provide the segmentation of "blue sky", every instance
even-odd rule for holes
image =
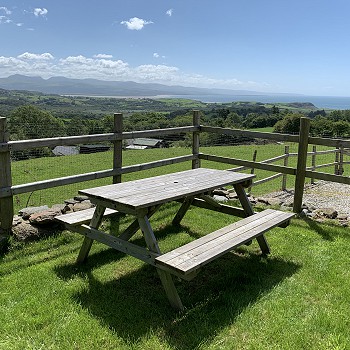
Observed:
[[[216,0],[123,0],[71,0],[43,1],[21,0],[0,0],[0,78],[16,73],[47,78],[53,76],[64,76],[72,78],[94,78],[106,80],[130,80],[140,82],[153,82],[177,85],[224,88],[270,92],[298,93],[310,95],[337,96],[350,96],[350,20],[350,0]]]

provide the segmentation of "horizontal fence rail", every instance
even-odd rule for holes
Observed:
[[[233,171],[249,170],[253,173],[255,168],[276,173],[266,178],[253,182],[252,187],[283,176],[282,189],[286,187],[286,175],[295,175],[295,192],[299,203],[302,197],[305,178],[336,182],[350,185],[350,178],[342,175],[344,171],[343,164],[350,164],[350,162],[344,160],[344,155],[349,154],[350,140],[310,137],[308,131],[310,121],[306,118],[301,118],[301,131],[299,135],[293,135],[214,127],[200,125],[199,112],[194,110],[193,117],[193,125],[189,126],[162,129],[122,132],[122,114],[116,112],[114,123],[114,132],[110,133],[78,136],[60,137],[13,141],[9,141],[5,118],[0,118],[0,156],[1,160],[0,169],[0,219],[2,232],[8,232],[12,223],[7,216],[13,216],[13,195],[21,194],[61,186],[109,177],[113,177],[113,182],[121,182],[121,175],[168,165],[191,161],[193,168],[199,167],[202,160],[230,164],[237,167],[228,170]],[[100,142],[109,142],[113,144],[113,168],[99,171],[16,185],[12,185],[11,176],[11,165],[10,152],[46,147],[67,146]],[[277,142],[289,142],[299,144],[298,153],[289,153],[289,146],[285,147],[285,154],[258,162],[256,160],[256,150],[252,161],[207,154],[200,152],[200,136],[201,132],[213,133],[252,139],[262,139]],[[158,137],[166,135],[183,135],[187,133],[192,133],[192,154],[183,156],[159,160],[151,162],[122,167],[122,141],[137,138]],[[330,154],[335,153],[335,161],[325,164],[316,164],[316,156]],[[325,167],[334,167],[335,174],[314,171]],[[288,166],[289,157],[297,157],[297,167]],[[317,151],[316,145],[334,147],[337,149]],[[312,166],[306,166],[306,160],[309,155],[312,159]],[[295,205],[293,209],[297,212],[301,209],[301,205]],[[308,145],[314,145],[312,152],[308,151]],[[272,164],[278,161],[283,161],[283,165]]]

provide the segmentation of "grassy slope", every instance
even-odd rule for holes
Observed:
[[[99,244],[94,244],[88,263],[80,267],[74,264],[82,238],[69,232],[10,252],[0,260],[0,302],[2,310],[0,314],[0,349],[137,349],[347,349],[350,345],[348,306],[350,302],[350,275],[348,267],[350,247],[349,229],[318,224],[295,219],[292,225],[285,229],[276,229],[266,234],[273,251],[268,259],[260,257],[256,244],[241,249],[235,254],[230,253],[204,268],[197,278],[190,282],[176,282],[180,294],[186,307],[184,313],[177,313],[170,308],[154,269],[130,257],[125,256]],[[162,250],[166,251],[214,230],[232,220],[227,216],[195,208],[189,211],[179,229],[169,225],[178,205],[168,205],[151,220]],[[137,235],[135,242],[142,244],[141,236]]]
[[[197,278],[190,282],[177,282],[179,292],[187,309],[180,314],[170,309],[154,269],[132,258],[113,251],[100,244],[94,244],[88,263],[80,268],[74,264],[81,242],[81,237],[69,232],[15,249],[0,259],[0,349],[138,349],[346,349],[350,347],[348,307],[350,300],[350,273],[348,267],[350,244],[349,229],[294,219],[292,225],[285,229],[275,229],[267,234],[273,252],[268,259],[260,257],[256,244],[240,249],[238,254],[229,254],[207,266]],[[167,251],[229,223],[233,219],[225,215],[194,208],[189,211],[179,229],[169,225],[178,205],[170,203],[151,220],[162,251]],[[258,161],[281,153],[275,145],[259,147],[218,147],[209,151],[216,154],[251,159],[252,148],[258,148]],[[91,155],[95,161],[89,163],[87,156],[80,156],[83,162],[74,161],[76,168],[71,172],[80,172],[84,166],[97,169],[111,161],[111,155],[105,154]],[[183,149],[151,150],[143,153],[143,161],[178,155],[190,152]],[[47,169],[45,162],[50,159],[36,160],[43,170],[41,176],[60,176],[65,173],[67,159],[59,158],[61,166]],[[125,180],[188,168],[189,163],[124,176]],[[140,152],[126,152],[125,164],[139,163]],[[135,238],[135,242],[143,244],[139,233]],[[203,166],[215,166],[206,162]],[[218,164],[222,169],[228,166]]]
[[[112,152],[104,152],[87,155],[76,155],[72,156],[35,159],[26,161],[14,162],[12,171],[13,175],[13,185],[60,177],[82,173],[108,169],[112,168]],[[37,191],[31,194],[26,194],[15,196],[15,204],[16,210],[28,205],[39,205],[60,203],[76,194],[79,189],[111,183],[111,178],[104,179],[55,188],[43,191]],[[257,161],[259,161],[283,154],[284,150],[284,145],[278,144],[268,144],[266,145],[247,145],[212,147],[201,147],[201,152],[223,156],[251,160],[254,150],[257,150]],[[170,148],[168,149],[154,149],[139,151],[125,151],[123,154],[123,162],[124,166],[189,154],[191,153],[191,149],[181,148]],[[144,171],[123,176],[123,181],[127,181],[133,178],[145,177],[158,175],[167,172],[171,172],[189,169],[191,165],[190,162],[178,164]],[[278,190],[281,188],[281,178],[280,178],[253,188],[253,194],[257,195]],[[233,168],[231,165],[209,162],[202,162],[202,166],[223,169]],[[257,180],[272,175],[270,172],[256,170]],[[334,161],[334,155],[323,156],[322,163],[329,163]],[[293,188],[293,176],[288,176],[288,187]],[[289,166],[295,166],[296,162],[296,158],[290,158]],[[296,145],[291,145],[290,152],[297,152]],[[318,159],[317,164],[322,162]]]

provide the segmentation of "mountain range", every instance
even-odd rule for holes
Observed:
[[[178,86],[172,86],[154,83],[138,83],[130,81],[106,81],[94,79],[72,79],[64,77],[53,77],[46,79],[39,77],[33,77],[16,74],[5,78],[0,78],[0,88],[11,90],[23,90],[41,92],[47,94],[72,95],[122,97],[152,97],[162,95],[253,95],[269,95],[271,94],[245,90],[216,89]]]

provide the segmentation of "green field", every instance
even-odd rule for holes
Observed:
[[[261,257],[256,243],[226,255],[205,267],[192,282],[176,281],[177,288],[186,308],[180,313],[171,309],[154,268],[100,244],[94,243],[88,262],[83,266],[76,266],[75,261],[82,239],[79,235],[66,231],[53,237],[25,245],[12,244],[10,252],[0,257],[0,350],[44,349],[121,349],[129,350],[250,349],[325,350],[350,348],[349,318],[350,290],[350,229],[295,218],[286,229],[274,229],[266,234],[273,253],[267,258]],[[173,227],[170,223],[180,204],[168,204],[151,219],[162,252],[168,251],[230,223],[235,219],[226,215],[191,207],[180,227]],[[75,156],[68,164],[68,157],[38,159],[14,163],[15,181],[33,180],[31,173],[38,168],[37,179],[64,175],[108,167],[111,162],[111,153]],[[250,159],[254,148],[258,149],[258,161],[281,153],[282,145],[219,147],[201,150],[215,154]],[[125,165],[189,153],[188,149],[128,151],[124,154]],[[160,168],[124,176],[126,180],[189,168],[189,162],[171,167]],[[70,189],[60,188],[55,192],[44,193],[41,200],[59,202],[68,196]],[[278,182],[265,184],[264,192],[278,187]],[[133,239],[133,243],[144,244],[139,232]],[[206,163],[202,165],[225,168],[224,164]],[[123,219],[122,228],[131,222],[127,219]],[[78,184],[77,188],[85,187],[92,183]],[[103,224],[107,231],[111,223],[107,221]]]
[[[15,185],[49,179],[108,169],[112,169],[112,152],[102,152],[104,153],[84,154],[61,157],[40,158],[13,162],[12,166],[13,184]],[[15,196],[15,207],[16,211],[26,206],[49,205],[60,203],[76,194],[79,189],[97,186],[111,183],[111,178],[97,180],[44,190]],[[284,144],[267,144],[265,145],[246,145],[211,147],[201,147],[200,151],[204,153],[227,157],[252,160],[254,150],[257,150],[257,162],[284,154]],[[129,150],[123,152],[123,166],[143,163],[190,154],[192,149],[178,147],[171,148],[140,150]],[[129,174],[123,176],[123,182],[132,179],[152,176],[191,168],[191,162],[177,164]],[[280,190],[282,178],[280,178],[252,188],[252,194],[257,195]],[[222,169],[229,169],[235,167],[227,164],[203,161],[201,166]],[[334,154],[318,157],[317,164],[334,162]],[[256,181],[274,174],[267,171],[255,170]],[[294,185],[294,176],[288,176],[287,187],[292,189]],[[293,143],[290,147],[290,153],[297,152],[297,145]],[[288,166],[296,166],[296,158],[291,158]],[[333,171],[333,167],[323,171]],[[345,168],[345,174],[349,173],[348,168]],[[282,161],[275,163],[282,165]],[[311,165],[311,159],[309,159],[309,165]],[[324,149],[319,146],[319,150]]]

